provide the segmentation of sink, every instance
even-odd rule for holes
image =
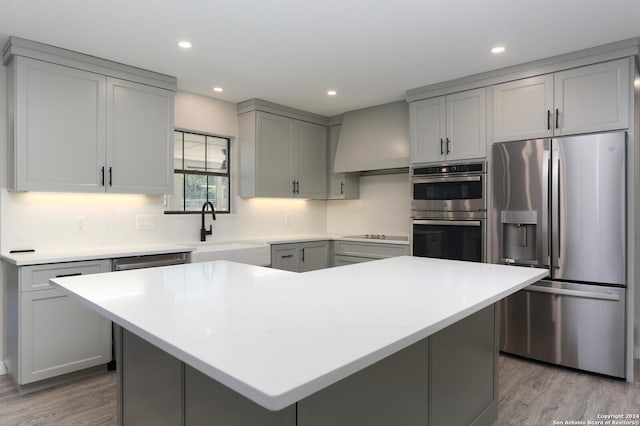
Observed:
[[[231,241],[229,242],[205,242],[187,243],[183,245],[195,248],[191,253],[191,262],[196,263],[217,260],[225,260],[248,264],[263,266],[268,266],[271,262],[271,252],[270,245],[265,243],[243,242],[237,242]]]

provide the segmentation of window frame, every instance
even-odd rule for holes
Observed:
[[[226,177],[228,182],[227,187],[228,210],[215,210],[215,214],[230,214],[232,209],[231,202],[231,137],[223,136],[192,130],[179,128],[174,128],[174,134],[179,131],[182,135],[183,150],[182,159],[182,164],[184,167],[184,140],[185,134],[191,134],[205,137],[205,141],[208,137],[226,140],[227,149],[226,156],[226,173],[219,172],[199,171],[175,168],[175,154],[172,160],[173,170],[173,175],[180,175],[184,177],[186,175],[211,176],[216,177]],[[165,214],[177,215],[190,214],[201,214],[201,210],[184,210],[186,208],[185,187],[185,181],[183,178],[183,191],[182,204],[183,210],[164,210]],[[210,201],[208,197],[208,189],[207,192],[207,201]],[[209,184],[207,180],[207,189],[209,188]],[[205,150],[208,148],[205,142]],[[205,165],[207,160],[205,153]],[[165,208],[168,208],[166,201]]]

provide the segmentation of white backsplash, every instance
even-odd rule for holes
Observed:
[[[408,236],[410,232],[410,186],[408,173],[391,175],[361,176],[360,181],[360,198],[356,200],[336,200],[327,202],[327,232],[340,235],[357,234],[382,234]]]
[[[164,215],[162,196],[96,194],[12,193],[2,188],[0,195],[2,226],[1,243],[3,251],[18,249],[54,250],[62,247],[68,249],[199,241],[201,215]],[[261,199],[245,200],[235,197],[235,213],[217,215],[217,220],[212,223],[210,213],[206,217],[207,225],[213,223],[214,235],[208,237],[208,241],[219,241],[281,235],[296,235],[308,233],[323,233],[326,229],[326,210],[324,201]],[[138,216],[150,216],[154,229],[137,229]]]

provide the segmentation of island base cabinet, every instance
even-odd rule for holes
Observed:
[[[439,426],[491,425],[497,418],[498,309],[492,305],[301,400],[279,411],[270,411],[187,365],[160,349],[126,330],[116,327],[116,350],[119,372],[119,423],[124,426],[139,425],[310,426],[351,426],[356,425],[379,426],[397,425],[410,426]]]
[[[410,426],[424,426],[428,424],[428,362],[429,340],[425,339],[383,360],[312,395],[298,403],[298,426],[351,426],[356,425],[379,426],[397,425]]]
[[[499,330],[499,309],[494,304],[466,318],[431,336],[430,355],[430,425],[492,425],[497,417],[498,394],[497,389]]]
[[[196,370],[185,365],[185,424],[189,426],[210,426],[214,425],[235,426],[257,425],[264,426],[296,426],[296,408],[295,404],[279,411],[270,411],[264,408]]]
[[[271,411],[266,409],[180,361],[164,351],[118,326],[114,326],[114,340],[116,344],[116,357],[118,368],[118,417],[120,426],[205,426],[296,426],[296,404],[279,411]]]
[[[182,416],[183,410],[183,364],[177,359],[153,345],[129,332],[114,325],[114,340],[116,344],[116,360],[118,368],[118,389],[119,418],[121,425],[152,426],[175,426],[183,424]]]

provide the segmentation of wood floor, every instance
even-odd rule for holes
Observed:
[[[636,359],[634,384],[630,384],[625,381],[576,371],[525,360],[515,357],[501,355],[499,374],[499,414],[494,426],[534,426],[553,425],[554,421],[561,422],[555,424],[571,424],[571,421],[599,421],[598,415],[615,414],[632,414],[640,415],[640,364]],[[640,424],[640,419],[636,418],[637,423],[628,423],[636,425]]]
[[[103,426],[117,425],[116,408],[116,372],[112,372],[83,379],[72,383],[25,395],[20,395],[7,376],[0,376],[0,425],[5,426],[23,425],[54,426],[70,425]]]
[[[500,356],[499,384],[500,388],[499,417],[494,426],[538,426],[553,425],[555,422],[600,420],[597,414],[640,414],[640,363],[636,362],[636,383],[630,384],[623,381],[527,361],[515,357]],[[24,425],[88,425],[116,425],[116,373],[110,373],[24,396],[19,395],[7,377],[0,375],[0,426]]]

